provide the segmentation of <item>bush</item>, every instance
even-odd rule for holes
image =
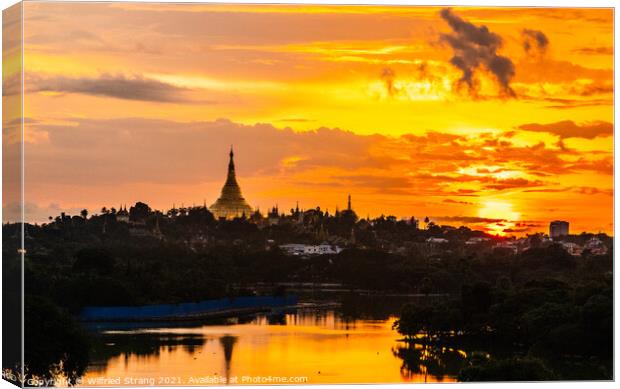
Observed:
[[[541,360],[533,358],[513,358],[494,360],[490,359],[484,360],[474,360],[466,367],[461,370],[458,377],[459,381],[469,382],[484,381],[543,381],[556,379],[552,372],[547,368]]]
[[[422,305],[412,304],[406,304],[403,308],[399,319],[393,324],[393,328],[403,335],[410,339],[419,334],[425,334],[431,338],[437,335],[452,332],[453,330],[462,326],[462,319],[460,311],[447,304]]]
[[[26,379],[35,377],[44,380],[57,378],[58,374],[66,376],[70,384],[74,384],[77,379],[85,372],[89,359],[89,344],[86,336],[78,325],[69,314],[65,312],[43,297],[27,295],[25,299],[24,321],[25,339],[24,351],[26,372]]]

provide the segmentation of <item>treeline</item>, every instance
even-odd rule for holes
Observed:
[[[458,252],[447,249],[435,256],[423,252],[424,246],[402,253],[390,253],[378,248],[348,248],[336,255],[325,255],[307,258],[287,255],[275,244],[268,244],[266,240],[241,240],[242,235],[251,236],[252,225],[240,221],[223,224],[220,232],[235,239],[223,241],[217,240],[197,249],[183,241],[124,235],[120,238],[113,235],[103,237],[97,234],[49,229],[32,229],[26,242],[28,249],[24,268],[26,293],[44,297],[73,313],[88,305],[136,305],[187,302],[251,293],[252,284],[275,282],[336,282],[350,288],[404,293],[441,294],[460,294],[464,286],[478,282],[496,283],[506,282],[518,285],[528,280],[549,277],[559,278],[566,282],[579,282],[586,277],[596,278],[611,270],[612,249],[604,256],[577,257],[570,255],[559,245],[531,249],[519,254],[500,248],[478,252]],[[19,269],[19,260],[11,262],[11,251],[17,249],[10,239],[5,242],[6,261],[2,264],[10,275]],[[4,225],[5,236],[10,236],[17,225]]]
[[[409,368],[427,364],[439,374],[451,373],[463,381],[546,380],[608,380],[613,378],[613,295],[612,256],[586,259],[575,259],[554,246],[544,249],[531,250],[513,258],[485,258],[471,269],[477,277],[464,281],[459,297],[443,303],[406,305],[394,327],[404,336],[409,346],[397,351]],[[445,349],[469,349],[470,353],[458,363],[440,365],[432,362],[445,357]],[[451,366],[453,371],[440,371],[442,367]],[[423,355],[419,352],[421,348],[428,350]],[[470,352],[485,349],[485,353]]]
[[[372,227],[356,224],[355,238],[380,243],[364,248],[349,247],[339,254],[305,258],[285,255],[271,240],[305,236],[312,239],[307,230],[296,225],[278,225],[261,229],[246,220],[214,222],[206,212],[196,211],[166,223],[147,217],[146,229],[158,222],[165,237],[131,235],[127,224],[113,222],[111,216],[85,218],[66,217],[46,226],[27,226],[25,261],[24,265],[26,300],[26,339],[37,339],[36,343],[28,344],[26,355],[31,375],[45,377],[51,364],[73,369],[64,374],[78,378],[87,358],[83,352],[64,353],[65,345],[51,340],[62,339],[78,349],[88,342],[71,316],[87,305],[134,305],[185,302],[253,293],[252,284],[289,281],[341,283],[349,288],[389,292],[432,294],[448,293],[459,298],[446,307],[431,308],[423,317],[439,321],[425,323],[404,313],[398,328],[409,321],[412,329],[402,333],[413,335],[422,323],[431,335],[440,328],[442,337],[428,337],[429,341],[451,341],[457,339],[445,333],[455,330],[470,335],[489,329],[485,334],[521,343],[525,354],[541,350],[555,350],[569,342],[557,342],[551,345],[540,343],[554,336],[539,338],[520,323],[535,319],[538,313],[554,312],[578,326],[566,328],[557,323],[548,328],[549,334],[572,334],[583,343],[573,345],[577,354],[606,360],[604,355],[585,350],[585,345],[602,345],[607,340],[604,328],[587,328],[584,317],[600,310],[591,322],[606,325],[604,321],[612,318],[602,309],[608,306],[613,250],[602,256],[573,257],[558,245],[528,250],[518,255],[503,249],[463,252],[448,247],[438,254],[429,255],[422,245],[414,245],[430,234],[450,235],[453,240],[466,240],[475,232],[464,228],[443,230],[433,225],[430,231],[416,231],[407,223],[385,218]],[[3,225],[3,273],[5,318],[21,310],[18,303],[20,287],[19,225]],[[212,239],[206,245],[195,245],[188,241],[191,236],[204,234]],[[397,253],[388,253],[389,246],[410,244],[410,249]],[[20,357],[6,359],[5,367],[12,367]],[[39,334],[47,334],[48,343],[43,342]],[[43,313],[49,320],[37,320]],[[340,225],[344,237],[348,230]]]

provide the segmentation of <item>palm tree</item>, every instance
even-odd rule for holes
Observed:
[[[86,219],[88,215],[88,211],[87,209],[83,209],[80,213],[81,216],[85,219]]]

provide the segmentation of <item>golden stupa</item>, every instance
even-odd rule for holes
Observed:
[[[209,207],[209,209],[217,219],[225,218],[226,219],[232,219],[243,216],[250,217],[252,213],[252,208],[246,201],[242,195],[241,190],[236,180],[234,160],[233,159],[234,155],[232,147],[229,154],[230,158],[227,179],[221,191],[221,195],[214,204]]]

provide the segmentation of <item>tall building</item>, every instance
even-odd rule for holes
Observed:
[[[565,221],[556,220],[551,222],[549,228],[549,236],[552,238],[557,238],[563,236],[567,236],[569,233],[569,222]]]
[[[253,211],[251,207],[242,196],[241,191],[236,179],[234,160],[234,155],[232,147],[229,154],[230,158],[227,179],[221,191],[221,195],[214,204],[209,207],[209,209],[214,215],[216,219],[222,219],[220,218],[231,219],[245,215],[248,219],[252,214]]]

